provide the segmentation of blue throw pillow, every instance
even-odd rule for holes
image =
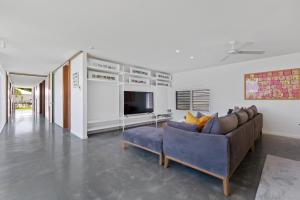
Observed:
[[[213,125],[215,121],[218,117],[218,113],[215,113],[217,114],[213,116],[213,118],[209,120],[203,128],[201,132],[206,133],[210,133]]]
[[[196,115],[197,118],[200,118],[204,116],[208,116],[206,115],[213,117],[211,118],[218,117],[218,112],[211,115],[209,114],[204,114],[199,111],[198,111]]]
[[[170,121],[166,123],[168,124],[167,125],[171,127],[187,131],[195,132],[199,132],[199,126],[185,123],[186,122],[180,122]]]

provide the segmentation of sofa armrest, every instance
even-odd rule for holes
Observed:
[[[254,142],[253,131],[254,133],[254,122],[255,121],[251,120],[246,123],[229,133],[225,135],[228,138],[230,150],[230,176],[231,176],[244,158],[247,154],[250,148],[253,146]]]
[[[182,130],[171,127],[166,127],[163,136],[163,149],[165,155],[207,171],[220,177],[227,177],[229,174],[229,163],[230,158],[228,138],[223,135],[217,135],[198,133],[187,131]]]

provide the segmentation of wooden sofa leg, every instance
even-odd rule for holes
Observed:
[[[164,161],[164,157],[162,153],[160,153],[159,156],[159,165],[161,165],[162,166]]]
[[[164,159],[164,168],[168,168],[169,162],[169,160],[166,156]]]
[[[128,144],[124,141],[122,141],[122,147],[124,150],[128,148]]]
[[[223,191],[225,196],[229,196],[230,192],[229,179],[228,178],[224,178],[223,181]]]

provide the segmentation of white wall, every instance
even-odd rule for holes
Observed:
[[[167,113],[167,110],[171,108],[169,104],[169,93],[171,89],[172,88],[161,86],[157,86],[155,89],[154,94],[155,98],[154,107],[154,112],[158,114],[162,114]]]
[[[39,115],[40,111],[40,95],[39,84],[38,84],[34,87],[35,93],[35,99],[34,97],[35,105],[35,114]]]
[[[72,133],[80,138],[85,139],[87,138],[87,71],[86,64],[87,60],[86,53],[82,53],[71,60],[71,115],[71,131]],[[79,83],[80,87],[74,88],[73,85],[73,74],[75,73],[78,72],[79,74]]]
[[[60,68],[54,72],[54,110],[54,122],[58,125],[62,127],[63,127],[63,69],[62,67]]]
[[[293,68],[300,68],[300,53],[294,54],[270,58],[240,63],[208,68],[178,73],[174,74],[174,90],[197,88],[211,89],[211,112],[219,112],[219,114],[225,114],[230,107],[237,106],[248,106],[255,104],[264,115],[264,127],[263,132],[273,134],[300,138],[300,126],[298,125],[300,122],[300,100],[244,100],[244,74],[248,73]],[[177,119],[182,118],[185,112],[175,111],[175,117]],[[175,94],[173,91],[172,100],[169,102],[173,102],[173,109],[175,110]]]
[[[51,72],[48,76],[48,90],[47,88],[48,94],[48,108],[47,106],[48,114],[48,119],[51,124],[53,121],[53,102],[52,98],[53,94],[52,95],[53,89],[53,75]]]
[[[1,132],[6,122],[6,73],[2,67],[0,65],[0,132]]]
[[[117,84],[108,83],[95,81],[89,81],[88,84],[88,96],[87,100],[88,104],[87,103],[88,122],[95,121],[101,122],[100,121],[118,120],[120,111],[119,110],[119,85]]]

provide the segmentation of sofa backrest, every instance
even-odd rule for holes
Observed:
[[[216,116],[211,119],[204,127],[202,130],[203,133],[213,134],[224,135],[230,132],[248,122],[253,123],[255,122],[249,122],[253,119],[259,114],[255,105],[252,105],[251,107],[244,109],[242,108],[233,110],[233,113],[227,115],[222,117],[218,117]]]

